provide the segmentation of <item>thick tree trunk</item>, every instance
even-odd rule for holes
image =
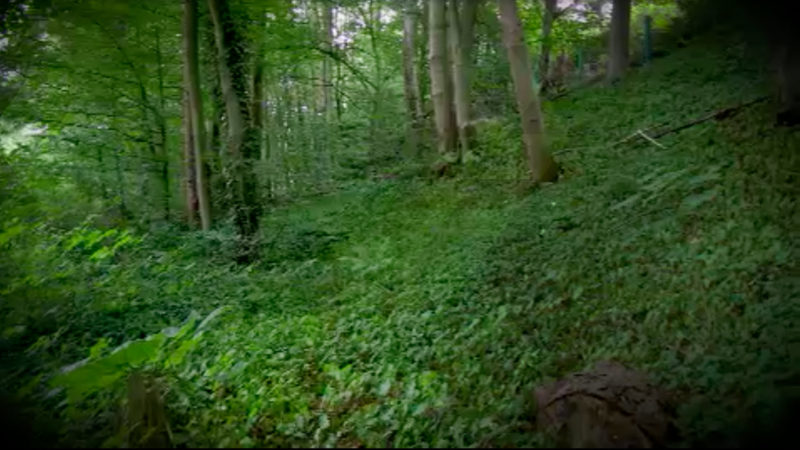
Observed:
[[[448,7],[449,32],[448,39],[450,45],[452,66],[453,94],[458,135],[460,146],[458,153],[458,160],[465,153],[469,152],[471,135],[469,92],[467,84],[468,56],[461,41],[463,37],[461,33],[461,18],[459,14],[457,0],[450,0]]]
[[[244,53],[240,48],[243,44],[231,17],[226,0],[208,0],[209,11],[213,24],[215,40],[218,56],[220,83],[224,100],[228,127],[228,149],[234,164],[234,209],[239,245],[238,262],[249,263],[256,257],[259,208],[257,190],[253,165],[259,154],[257,135],[257,129],[250,123],[249,106],[246,100],[246,77]]]
[[[195,187],[201,226],[204,231],[210,229],[211,223],[208,189],[204,167],[204,159],[207,153],[205,149],[206,141],[202,102],[199,84],[198,35],[197,5],[195,0],[184,0],[184,28],[183,32],[184,48],[184,73],[186,88],[189,95],[189,109],[191,125],[192,139],[195,174]]]
[[[460,30],[460,43],[464,53],[467,57],[465,69],[467,72],[467,81],[469,85],[472,62],[472,53],[475,39],[474,28],[477,15],[478,6],[481,0],[456,0],[460,8],[459,20]]]
[[[523,39],[522,29],[515,0],[498,0],[504,42],[507,49],[512,78],[515,88],[517,102],[522,124],[523,139],[526,155],[533,183],[553,181],[558,178],[558,168],[552,157],[545,148],[544,133],[539,100],[533,86],[533,80],[529,54]]]
[[[438,150],[440,154],[451,153],[455,146],[455,135],[452,120],[452,103],[450,95],[449,77],[447,52],[448,48],[447,43],[445,12],[446,8],[446,0],[430,0],[429,5],[429,60],[431,84],[431,96],[434,108],[434,117],[436,126]]]
[[[549,88],[550,81],[549,77],[551,48],[550,38],[556,9],[557,0],[543,0],[544,4],[544,13],[542,21],[542,40],[539,58],[539,72],[540,88],[543,93]]]
[[[613,0],[613,5],[609,44],[609,63],[607,77],[608,81],[611,82],[621,79],[624,75],[629,65],[629,40],[630,26],[631,0]]]
[[[416,20],[417,16],[416,0],[406,0],[403,21],[403,45],[402,49],[403,61],[404,90],[408,120],[407,135],[407,147],[411,155],[415,154],[420,136],[420,132],[422,117],[422,108],[420,98],[420,92],[414,59],[415,49]]]

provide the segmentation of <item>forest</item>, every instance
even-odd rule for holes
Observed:
[[[11,443],[32,447],[740,447],[791,443],[800,399],[800,40],[791,6],[741,0],[5,0],[0,3],[0,428]]]

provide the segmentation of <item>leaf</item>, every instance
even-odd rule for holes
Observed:
[[[92,254],[93,255],[90,255],[89,259],[93,261],[97,261],[111,257],[113,254],[112,250],[111,252],[108,247],[103,246]]]
[[[687,197],[682,201],[681,206],[682,209],[687,209],[692,210],[696,209],[702,205],[713,199],[717,192],[716,188],[704,191],[698,194],[691,195]]]
[[[19,224],[12,226],[1,233],[0,234],[0,246],[4,244],[9,241],[17,235],[21,233],[24,229],[23,225]]]
[[[378,389],[378,395],[383,397],[387,395],[390,389],[392,384],[391,380],[386,379],[382,382]]]
[[[180,364],[184,361],[186,354],[192,350],[195,346],[198,341],[196,339],[192,339],[183,342],[177,349],[170,354],[165,363],[166,367],[172,367],[176,366]]]
[[[104,350],[108,347],[109,343],[108,339],[102,336],[97,342],[97,343],[90,348],[90,353],[89,357],[93,359],[100,357]]]
[[[51,379],[51,384],[54,388],[59,386],[65,388],[67,392],[67,400],[72,403],[79,401],[87,395],[110,386],[117,380],[125,375],[129,369],[155,359],[159,349],[167,338],[162,332],[146,339],[128,342],[119,347],[108,356],[92,361],[67,366],[64,372]]]
[[[609,210],[614,211],[625,207],[630,205],[634,203],[642,197],[642,194],[634,194],[619,202],[609,208]]]

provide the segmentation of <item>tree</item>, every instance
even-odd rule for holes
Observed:
[[[531,179],[534,183],[554,181],[558,178],[558,167],[544,145],[544,133],[539,100],[533,85],[533,78],[529,54],[523,38],[521,22],[519,18],[516,0],[498,0],[504,43],[507,49],[509,63],[522,125],[522,132],[526,157],[530,172]]]
[[[256,234],[258,230],[259,214],[257,188],[252,165],[259,155],[258,131],[251,122],[246,94],[245,43],[231,16],[226,0],[208,0],[209,10],[213,25],[218,58],[219,77],[227,118],[228,138],[227,147],[232,159],[234,216],[239,242],[238,261],[244,263],[252,261],[256,255]]]
[[[542,28],[541,45],[539,57],[539,75],[541,90],[546,91],[549,87],[550,82],[549,75],[550,50],[551,46],[551,36],[552,26],[555,19],[556,12],[557,0],[543,0],[544,6],[544,12],[542,20]]]
[[[469,141],[471,137],[470,124],[470,108],[469,91],[467,77],[469,56],[466,52],[465,44],[462,40],[463,36],[461,32],[462,26],[462,20],[458,8],[458,1],[450,0],[447,10],[448,14],[449,30],[448,40],[451,52],[453,97],[459,142],[460,146],[458,152],[459,159],[462,154],[469,151]]]
[[[437,138],[437,147],[440,154],[446,154],[452,152],[455,147],[455,134],[452,121],[452,102],[447,53],[448,48],[447,43],[446,22],[445,18],[446,0],[430,0],[429,5],[429,61],[431,84],[431,97],[434,108],[434,116]]]
[[[189,156],[186,167],[187,187],[187,203],[191,206],[196,199],[202,230],[210,230],[211,220],[208,189],[204,165],[205,158],[207,153],[205,147],[207,143],[203,116],[202,99],[199,82],[198,39],[197,0],[184,0],[183,42],[184,46],[184,78],[185,90],[188,95],[184,112],[188,113],[184,119],[187,147],[186,156]],[[192,214],[193,206],[187,210]],[[194,218],[189,218],[190,224]]]
[[[629,40],[630,28],[631,0],[613,0],[613,5],[610,34],[609,43],[609,63],[607,76],[608,82],[613,82],[623,77],[629,63]]]
[[[407,114],[409,122],[408,133],[408,146],[412,153],[416,151],[417,144],[422,123],[423,113],[418,79],[415,62],[415,45],[416,23],[418,13],[417,9],[416,0],[406,0],[404,5],[403,24],[403,45],[402,49],[404,90]]]

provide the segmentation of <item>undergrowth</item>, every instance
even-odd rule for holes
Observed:
[[[769,87],[745,46],[700,42],[639,70],[619,86],[586,88],[546,105],[547,129],[564,170],[560,182],[523,193],[511,189],[520,172],[517,124],[502,118],[484,123],[474,158],[453,180],[387,179],[357,183],[338,193],[272,209],[263,221],[263,259],[246,269],[231,264],[231,230],[191,234],[170,230],[144,235],[103,227],[91,220],[72,230],[55,230],[46,222],[6,224],[0,238],[4,253],[2,342],[4,391],[41,419],[49,410],[60,443],[70,445],[123,445],[116,418],[125,400],[124,374],[144,367],[167,384],[166,403],[173,443],[179,446],[535,446],[549,443],[532,428],[534,386],[610,357],[650,373],[673,393],[683,444],[731,445],[783,432],[779,408],[796,404],[800,377],[797,245],[799,156],[797,131],[772,127],[769,104],[756,104],[723,121],[710,121],[661,138],[662,148],[643,141],[609,146],[634,131],[663,123],[678,125],[714,110],[764,95]]]

